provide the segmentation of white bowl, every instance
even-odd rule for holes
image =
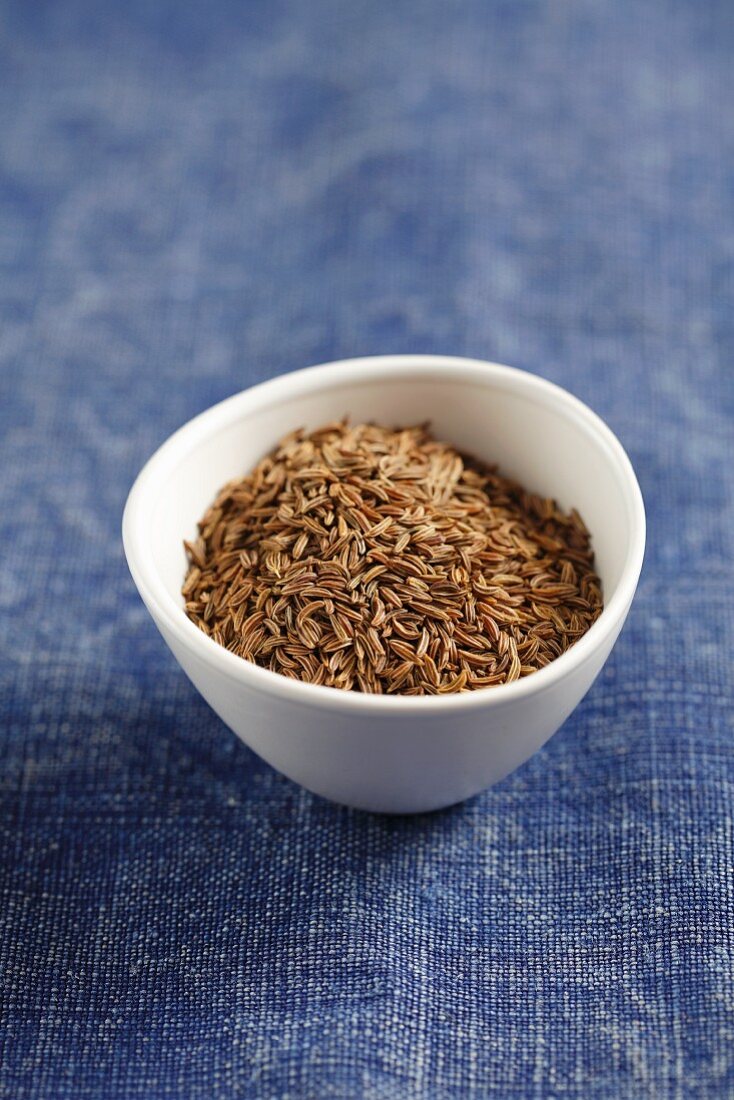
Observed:
[[[223,721],[272,766],[319,795],[363,809],[399,813],[427,811],[455,803],[500,780],[526,760],[562,725],[598,675],[625,621],[641,570],[645,540],[645,516],[641,493],[629,459],[613,433],[588,407],[560,388],[525,371],[461,358],[413,355],[357,359],[297,371],[239,393],[202,413],[171,436],[146,464],[130,492],[123,520],[124,546],[132,576],[158,628],[188,676]],[[424,697],[378,696],[301,683],[248,663],[213,642],[185,616],[180,590],[186,568],[182,539],[195,537],[198,521],[222,484],[244,474],[285,434],[299,425],[313,428],[348,413],[354,421],[374,420],[391,426],[428,420],[437,435],[499,467],[534,491],[579,510],[591,532],[606,606],[594,626],[562,657],[520,681],[458,695]]]

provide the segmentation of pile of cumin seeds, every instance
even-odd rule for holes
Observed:
[[[186,613],[199,628],[235,655],[294,679],[353,691],[414,695],[455,693],[510,682],[539,670],[570,647],[600,615],[603,603],[588,533],[578,513],[563,514],[552,500],[540,498],[446,443],[435,440],[425,425],[393,430],[373,424],[350,425],[346,419],[307,434],[301,430],[289,434],[250,474],[225,486],[199,524],[198,541],[185,544],[190,564],[183,588]]]

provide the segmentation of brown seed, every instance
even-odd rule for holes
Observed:
[[[553,500],[543,499],[430,435],[426,425],[392,430],[372,424],[350,425],[346,419],[311,432],[294,431],[246,477],[225,485],[200,523],[197,539],[184,543],[189,565],[182,589],[186,613],[211,639],[242,657],[286,676],[342,689],[373,693],[448,694],[513,681],[543,667],[567,650],[599,617],[603,606],[589,535],[577,512],[563,513]]]

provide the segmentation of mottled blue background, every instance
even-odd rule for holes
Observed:
[[[713,1097],[734,1095],[734,755],[730,701],[734,293],[734,6],[729,1],[281,0],[240,3],[19,3],[3,3],[0,24],[0,845],[0,1096],[11,1098],[214,1098],[460,1100],[483,1097]],[[224,729],[184,678],[148,620],[124,566],[118,527],[127,490],[144,459],[183,420],[238,389],[292,368],[346,355],[418,351],[470,354],[527,367],[568,387],[605,416],[633,456],[650,514],[649,550],[638,597],[622,639],[590,695],[547,748],[507,781],[458,809],[416,819],[375,818],[326,804],[273,773]]]

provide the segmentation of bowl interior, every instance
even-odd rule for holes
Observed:
[[[565,510],[576,506],[591,532],[607,604],[622,577],[632,541],[635,516],[629,481],[632,476],[622,449],[601,422],[574,398],[530,375],[503,368],[452,367],[440,369],[432,362],[423,367],[409,364],[386,371],[382,366],[327,368],[299,373],[230,399],[183,427],[150,462],[137,502],[136,526],[145,543],[141,547],[170,598],[182,607],[180,589],[186,566],[182,538],[195,538],[198,520],[224,483],[245,473],[285,434],[298,426],[313,428],[349,413],[353,421],[373,420],[392,426],[429,420],[435,434],[499,467],[502,472],[521,481],[528,489],[556,499]]]

